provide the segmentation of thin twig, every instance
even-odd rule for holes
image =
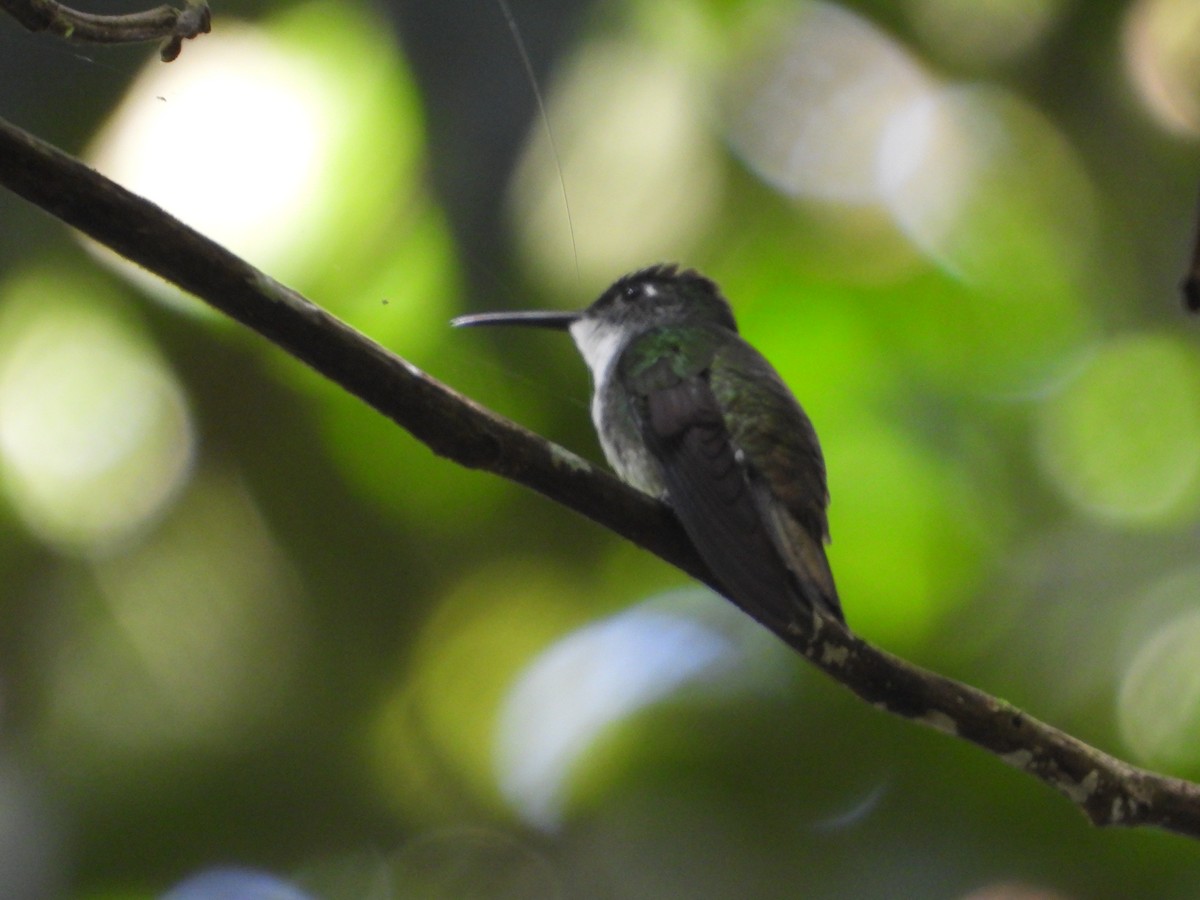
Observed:
[[[1192,313],[1200,312],[1200,201],[1198,201],[1194,218],[1193,231],[1193,250],[1190,265],[1180,287],[1185,309]]]
[[[251,328],[385,414],[445,458],[509,478],[579,512],[706,583],[714,582],[667,508],[565,450],[484,409],[409,364],[145,200],[116,185],[63,152],[0,120],[0,184],[126,257],[192,293]],[[763,621],[764,625],[824,672],[873,706],[975,744],[1056,789],[1099,826],[1153,826],[1200,839],[1200,785],[1133,767],[975,688],[919,668],[869,644],[836,624],[824,621]]]
[[[182,10],[165,4],[143,12],[126,14],[104,15],[80,12],[53,0],[0,0],[0,6],[31,32],[46,31],[68,39],[86,42],[112,44],[133,43],[164,40],[161,57],[165,63],[176,59],[182,49],[182,41],[209,32],[211,28],[211,15],[206,0],[186,0]]]

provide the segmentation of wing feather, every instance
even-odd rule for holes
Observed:
[[[784,623],[816,604],[827,612],[832,611],[823,591],[804,590],[810,578],[798,579],[795,570],[808,571],[810,553],[799,547],[795,561],[781,552],[779,538],[773,531],[779,527],[761,501],[754,480],[734,446],[713,393],[704,377],[693,376],[649,393],[644,398],[643,434],[660,460],[667,497],[693,543],[736,602],[756,618]],[[823,551],[817,543],[817,553],[827,574]],[[834,606],[833,613],[841,619],[840,609]],[[802,536],[811,545],[811,538],[804,532]]]

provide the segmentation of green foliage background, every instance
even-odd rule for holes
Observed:
[[[452,332],[447,320],[472,309],[581,307],[620,273],[667,258],[700,268],[724,286],[746,337],[775,362],[817,425],[829,466],[833,565],[850,623],[865,636],[923,665],[973,683],[1123,758],[1186,777],[1200,777],[1200,354],[1174,293],[1190,251],[1200,109],[1200,19],[1186,2],[843,3],[625,2],[583,7],[513,3],[555,132],[551,147],[500,6],[328,3],[220,4],[212,35],[185,47],[176,76],[247,21],[308,71],[327,103],[323,162],[285,216],[259,227],[251,259],[433,375],[571,449],[600,459],[587,414],[587,373],[566,340],[547,334]],[[149,897],[216,865],[252,866],[326,897],[1194,897],[1200,871],[1195,844],[1162,833],[1095,831],[1061,798],[986,754],[865,708],[671,569],[535,495],[449,464],[260,340],[97,258],[49,219],[3,195],[0,215],[0,885],[18,896]],[[183,87],[133,81],[149,49],[75,49],[0,21],[0,113],[73,151],[99,154],[119,101],[183,108]],[[874,91],[925,90],[949,131],[899,130],[875,164],[853,168],[879,110],[856,77],[893,58]],[[246,160],[269,102],[231,135],[233,155],[173,174],[213,192]],[[948,142],[924,170],[913,162],[915,135]],[[823,38],[796,51],[789,34]]]

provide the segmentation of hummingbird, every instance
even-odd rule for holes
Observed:
[[[457,317],[453,326],[526,326],[569,331],[594,381],[591,414],[603,453],[622,481],[669,504],[698,552],[732,601],[763,624],[785,626],[802,614],[845,622],[824,547],[828,540],[826,471],[816,432],[806,414],[770,362],[740,336],[730,304],[713,281],[694,270],[661,263],[620,277],[583,311],[490,312]]]

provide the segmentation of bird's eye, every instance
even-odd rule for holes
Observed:
[[[638,284],[629,284],[624,287],[623,292],[624,298],[631,301],[637,299],[642,292],[642,287]]]

